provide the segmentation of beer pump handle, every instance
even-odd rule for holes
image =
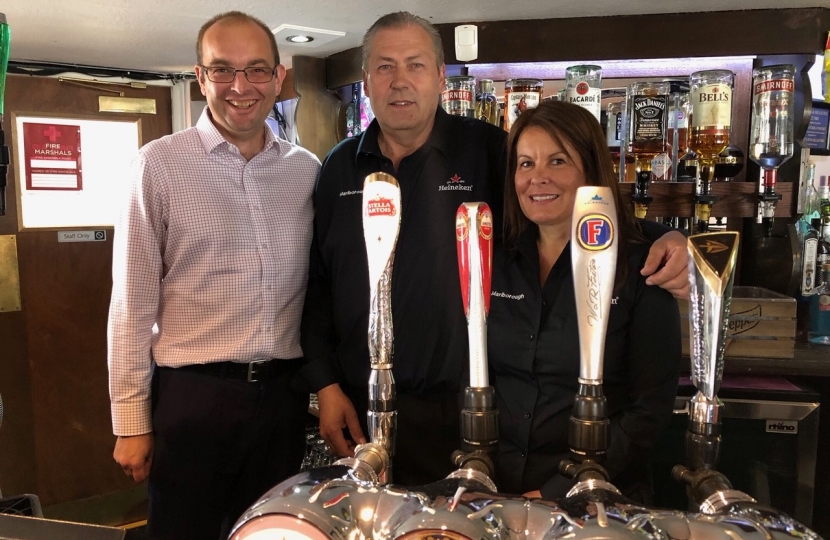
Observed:
[[[724,354],[730,304],[739,244],[739,233],[730,231],[693,235],[687,240],[690,289],[689,318],[691,326],[690,342],[691,375],[693,384],[709,402],[715,399],[722,379]]]
[[[615,277],[618,247],[617,236],[617,211],[610,187],[586,186],[578,188],[572,218],[571,241],[571,253],[580,347],[580,383],[602,384],[604,347]]]
[[[366,246],[371,300],[370,311],[369,340],[370,360],[373,366],[391,363],[392,357],[391,275],[395,249],[400,225],[400,190],[397,180],[389,174],[378,172],[366,176],[363,192],[363,220],[364,238]]]
[[[480,388],[489,386],[487,364],[486,321],[490,303],[492,263],[493,224],[492,213],[486,202],[462,203],[456,214],[456,233],[459,274],[463,305],[467,319],[470,357],[470,387]]]
[[[397,424],[396,391],[392,369],[393,365],[393,327],[391,297],[391,286],[394,255],[401,219],[401,195],[397,180],[389,174],[378,172],[367,176],[364,183],[362,205],[364,237],[366,247],[370,290],[370,308],[368,334],[369,352],[371,369],[368,384],[368,403],[367,420],[370,442],[356,450],[356,456],[366,456],[368,462],[374,463],[379,483],[391,483]]]

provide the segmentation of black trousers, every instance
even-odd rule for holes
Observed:
[[[452,453],[460,448],[460,421],[461,399],[460,394],[450,393],[433,396],[422,396],[411,394],[397,393],[398,426],[393,465],[393,484],[408,486],[416,486],[431,483],[442,479],[458,468],[451,463]],[[365,435],[369,438],[366,413],[368,405],[368,390],[349,387],[343,390],[354,404]]]
[[[234,523],[248,507],[277,483],[298,472],[304,449],[304,429],[307,416],[308,396],[291,391],[292,369],[272,379],[260,382],[251,382],[181,369],[157,368],[154,375],[152,396],[153,402],[154,449],[148,487],[150,502],[147,528],[152,538],[162,540],[205,540],[226,539]]]

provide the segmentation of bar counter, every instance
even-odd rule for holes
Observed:
[[[794,358],[756,358],[726,357],[724,364],[724,374],[735,374],[778,375],[800,377],[804,376],[813,377],[830,377],[830,346],[822,346],[805,343],[795,343]]]

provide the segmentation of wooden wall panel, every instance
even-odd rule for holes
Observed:
[[[300,145],[312,152],[322,161],[330,150],[337,144],[337,125],[341,104],[339,98],[333,93],[326,89],[326,63],[324,59],[301,56],[293,56],[294,86],[299,99],[296,110],[296,122]]]

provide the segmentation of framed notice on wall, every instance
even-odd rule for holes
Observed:
[[[24,164],[26,172],[26,190],[82,190],[81,147],[80,126],[49,123],[22,122],[22,129],[24,156]]]
[[[14,151],[14,164],[17,180],[19,226],[20,230],[43,228],[54,229],[88,227],[110,227],[114,225],[128,181],[129,166],[141,143],[140,120],[100,119],[61,117],[47,117],[12,112]]]

